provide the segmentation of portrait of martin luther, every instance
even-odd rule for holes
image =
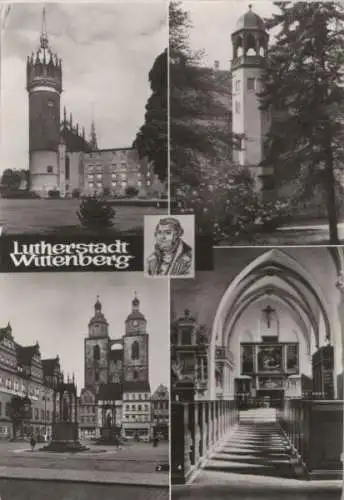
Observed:
[[[182,276],[187,277],[193,275],[193,253],[192,249],[188,244],[184,242],[182,238],[184,231],[179,220],[173,217],[167,217],[159,220],[154,232],[155,242],[153,253],[146,259],[146,271],[149,276]]]

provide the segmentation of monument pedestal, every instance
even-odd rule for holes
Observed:
[[[116,445],[120,444],[120,438],[119,440],[120,432],[120,428],[114,427],[104,427],[100,428],[100,438],[97,443],[106,444],[110,444]]]
[[[59,452],[78,452],[85,451],[89,449],[80,443],[78,437],[78,424],[73,422],[66,422],[57,422],[52,425],[52,441],[48,445],[43,448],[44,451]]]

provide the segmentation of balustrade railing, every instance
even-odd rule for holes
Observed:
[[[286,399],[282,407],[278,412],[278,420],[288,439],[295,458],[309,478],[340,478],[342,469],[341,456],[343,444],[343,401],[333,400],[314,399],[314,394],[310,399]]]
[[[235,401],[216,400],[214,401],[178,402],[171,402],[171,479],[173,484],[184,484],[192,472],[199,467],[202,461],[221,439],[227,433],[233,428],[238,421],[239,415]]]

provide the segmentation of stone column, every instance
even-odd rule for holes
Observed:
[[[336,285],[340,292],[340,302],[338,306],[338,312],[341,328],[341,361],[342,359],[341,366],[341,374],[343,373],[344,363],[344,273],[342,272],[338,277]],[[343,482],[342,489],[341,500],[344,500],[344,470],[343,472]],[[344,439],[343,441],[341,460],[344,465]],[[344,399],[344,394],[340,395],[343,401]],[[343,430],[343,440],[344,438],[344,428]],[[344,385],[344,380],[341,384]],[[343,420],[343,427],[344,425],[344,418]],[[344,412],[344,407],[343,410]]]

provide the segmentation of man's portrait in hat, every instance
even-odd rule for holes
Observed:
[[[145,264],[146,272],[149,276],[166,276],[189,277],[193,276],[194,271],[193,266],[193,248],[183,240],[184,230],[178,217],[166,217],[160,219],[156,225],[154,231],[154,247],[153,251],[148,257]]]

